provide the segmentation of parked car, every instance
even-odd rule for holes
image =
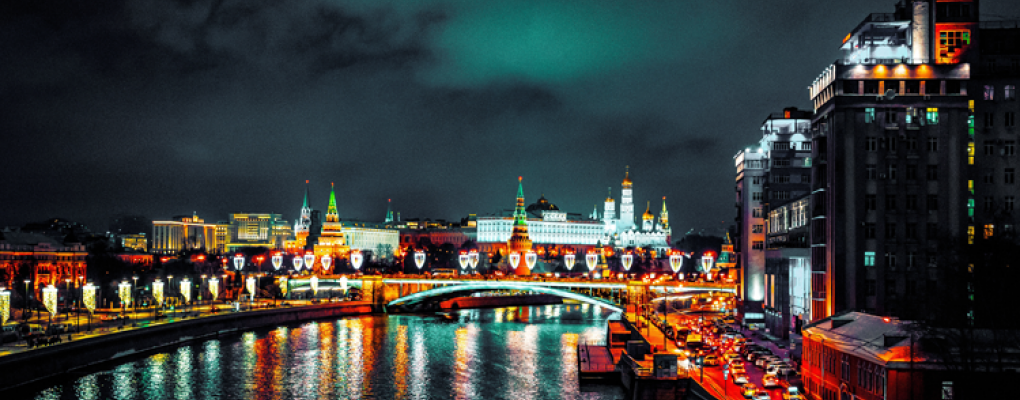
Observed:
[[[730,369],[732,373],[745,373],[746,375],[746,370],[743,364],[741,363],[734,363],[730,365]]]
[[[763,375],[762,384],[764,388],[770,388],[779,387],[780,381],[777,376],[769,374]]]
[[[744,373],[734,373],[733,376],[733,382],[736,384],[748,384],[749,382],[748,376]]]
[[[766,371],[767,373],[777,375],[786,375],[791,373],[795,370],[788,364],[784,362],[780,362],[778,363],[773,363],[769,365]]]
[[[798,388],[795,386],[789,386],[786,391],[783,392],[783,400],[803,400],[804,398],[800,393]]]
[[[768,393],[764,390],[759,389],[755,392],[753,397],[751,398],[754,400],[771,400],[771,399]]]
[[[769,363],[775,360],[778,360],[778,357],[771,355],[764,355],[755,359],[755,366],[761,367],[763,368],[767,367]]]

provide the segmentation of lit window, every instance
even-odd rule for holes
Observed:
[[[973,218],[974,215],[975,201],[972,197],[971,199],[968,199],[968,207],[967,205],[968,211],[968,216],[972,218]]]
[[[865,252],[864,255],[864,265],[870,267],[874,266],[875,264],[875,252]]]
[[[928,125],[933,125],[938,124],[939,119],[938,116],[938,108],[926,108],[926,121]]]
[[[967,231],[968,244],[974,244],[974,240],[975,230],[974,226],[968,226]]]
[[[871,123],[875,121],[875,109],[873,108],[866,108],[865,111],[865,123]]]
[[[984,85],[984,100],[994,100],[994,86],[990,85]]]
[[[992,224],[988,224],[984,225],[984,239],[988,239],[992,237],[994,233],[994,225]]]

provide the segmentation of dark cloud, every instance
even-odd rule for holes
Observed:
[[[228,212],[277,212],[292,220],[299,210],[305,178],[312,180],[313,205],[324,209],[329,182],[336,182],[343,217],[381,220],[389,197],[404,217],[454,218],[512,207],[517,175],[522,175],[529,200],[543,193],[563,209],[588,214],[610,186],[617,197],[624,167],[630,164],[638,203],[669,197],[670,216],[677,229],[723,227],[732,219],[733,153],[758,139],[758,126],[767,114],[789,106],[810,107],[804,87],[835,57],[839,40],[870,12],[891,12],[894,0],[843,3],[800,1],[732,2],[417,1],[397,0],[301,1],[256,0],[190,1],[150,0],[83,2],[13,0],[0,4],[0,111],[6,154],[0,158],[0,226],[62,215],[104,228],[110,214],[133,213],[158,218],[195,211],[211,220],[225,219]],[[990,1],[981,4],[988,14],[1018,15],[1014,2]]]

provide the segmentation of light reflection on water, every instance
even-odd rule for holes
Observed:
[[[26,398],[45,399],[355,399],[555,399],[623,399],[623,391],[614,387],[597,387],[604,392],[585,392],[578,382],[576,344],[604,340],[606,313],[596,307],[561,305],[461,311],[450,320],[430,315],[359,316],[331,321],[318,321],[199,342],[80,376],[68,377],[61,383],[33,392]]]

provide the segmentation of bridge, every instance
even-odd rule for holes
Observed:
[[[498,277],[473,275],[432,277],[408,275],[385,276],[357,275],[346,279],[347,287],[358,287],[362,292],[363,299],[372,301],[377,310],[412,310],[426,308],[453,297],[468,296],[474,293],[505,290],[546,294],[596,305],[618,312],[623,311],[623,304],[641,304],[660,295],[693,293],[698,292],[736,293],[736,285],[731,283],[675,281],[661,278],[636,280],[617,279],[558,278],[537,276],[529,277]],[[329,297],[341,286],[339,275],[318,277],[316,297]],[[292,277],[288,282],[288,295],[296,293],[308,298],[311,276]]]

